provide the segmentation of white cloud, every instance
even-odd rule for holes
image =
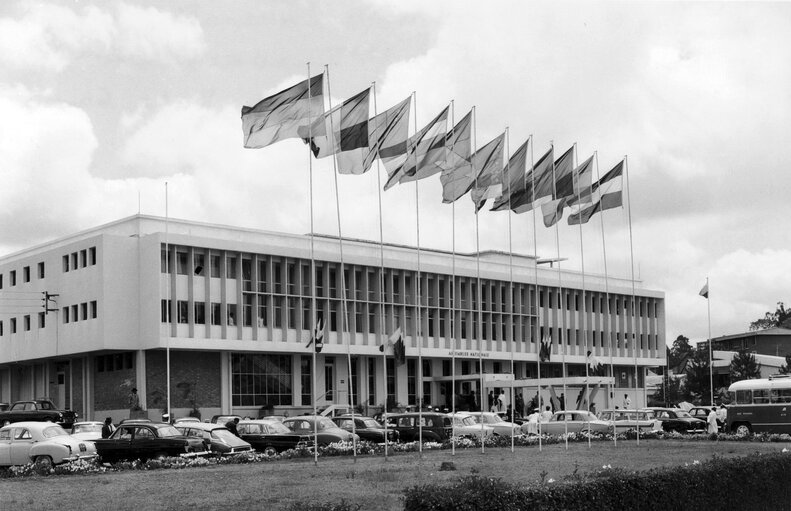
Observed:
[[[182,58],[192,59],[199,56],[206,50],[201,26],[194,18],[179,16],[152,7],[143,8],[119,2],[115,10],[89,6],[73,9],[50,3],[28,5],[21,2],[15,5],[17,15],[0,18],[0,61],[15,69],[60,72],[79,58],[94,55],[112,55],[114,51],[126,56],[169,63]]]

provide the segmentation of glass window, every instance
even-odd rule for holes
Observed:
[[[221,310],[220,303],[212,302],[211,305],[211,325],[221,325]]]
[[[16,285],[16,272],[15,270],[11,270],[9,274],[10,286],[12,286],[12,287]]]
[[[302,355],[300,359],[301,368],[300,372],[301,386],[301,404],[304,406],[312,405],[312,356],[306,356]]]
[[[210,255],[211,271],[211,277],[216,278],[220,278],[220,255]]]
[[[170,305],[170,300],[161,299],[161,322],[169,323],[171,318]]]
[[[237,258],[234,256],[227,256],[226,261],[226,279],[237,279]]]
[[[179,251],[176,253],[177,265],[177,273],[180,275],[187,275],[188,259],[188,253],[186,252]]]
[[[69,317],[69,307],[63,307],[62,311],[63,323],[69,323],[70,318]],[[13,319],[12,317],[12,321],[13,323]]]
[[[39,262],[37,266],[37,268],[38,278],[41,279],[45,278],[45,266],[44,262]]]
[[[98,314],[97,300],[96,302],[95,300],[90,302],[90,315],[91,319],[96,319]]]
[[[84,249],[80,251],[80,267],[83,268],[87,266],[87,251],[88,250]]]
[[[753,389],[753,401],[755,404],[768,403],[769,401],[769,389]]]
[[[30,268],[29,266],[25,266],[24,268],[23,266],[23,282],[26,283],[30,282]]]
[[[204,255],[203,253],[194,253],[193,260],[193,269],[194,275],[203,275],[204,267],[205,266]]]
[[[194,302],[195,314],[195,324],[205,324],[205,302]]]
[[[30,315],[26,315],[23,317],[24,329],[25,331],[29,331],[31,328],[31,320]]]
[[[227,304],[227,326],[235,326],[237,321],[236,304]]]
[[[292,405],[292,382],[291,355],[234,354],[232,354],[232,406],[239,406],[288,405]],[[312,357],[302,357],[310,360]]]
[[[88,249],[89,257],[89,264],[92,265],[96,265],[96,259],[97,261],[96,254],[96,247],[91,247]]]
[[[64,273],[69,271],[69,258],[68,254],[62,257],[62,268]]]

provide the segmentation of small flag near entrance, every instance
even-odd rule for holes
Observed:
[[[322,317],[319,317],[316,323],[314,330],[313,335],[310,340],[306,346],[308,348],[315,343],[314,349],[316,353],[320,353],[323,347],[324,324]]]

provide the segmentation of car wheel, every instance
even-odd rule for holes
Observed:
[[[277,450],[272,446],[266,446],[263,451],[263,454],[267,456],[273,456],[277,455]]]
[[[734,431],[736,435],[743,436],[747,436],[752,434],[752,430],[748,423],[739,423],[734,426]]]
[[[53,462],[51,456],[42,455],[36,457],[34,462],[37,468],[42,469],[48,469],[53,466]]]

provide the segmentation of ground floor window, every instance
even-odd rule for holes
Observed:
[[[232,354],[232,405],[237,406],[292,405],[292,371],[290,355]]]

